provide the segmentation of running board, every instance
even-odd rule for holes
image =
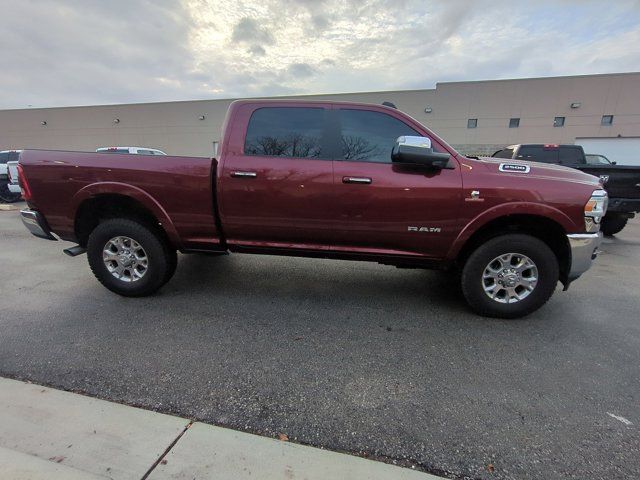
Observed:
[[[69,256],[73,257],[86,253],[86,248],[79,246],[81,245],[77,245],[63,250],[63,254],[64,253]]]

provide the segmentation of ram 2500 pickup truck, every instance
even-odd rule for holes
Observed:
[[[395,109],[380,105],[328,102],[264,100],[233,102],[226,116],[218,159],[163,156],[128,155],[27,150],[19,158],[19,179],[29,208],[20,213],[26,226],[35,236],[78,243],[65,251],[72,256],[86,252],[92,272],[105,287],[124,296],[144,296],[156,291],[170,279],[176,269],[177,253],[255,253],[371,261],[398,267],[458,269],[463,294],[471,308],[482,315],[513,318],[532,313],[549,299],[560,280],[566,287],[589,268],[601,242],[599,223],[607,208],[607,197],[597,178],[566,167],[501,159],[474,160],[462,156],[419,122]]]
[[[640,211],[640,166],[618,165],[607,163],[594,164],[589,162],[581,145],[535,144],[519,144],[509,146],[494,153],[492,157],[501,158],[510,158],[529,161],[557,164],[577,169],[600,178],[609,197],[608,211],[601,224],[601,230],[604,235],[610,236],[620,232],[626,225],[629,219],[634,217],[636,213]]]

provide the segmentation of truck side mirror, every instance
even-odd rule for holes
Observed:
[[[394,163],[414,165],[419,165],[437,169],[448,168],[450,156],[448,153],[444,153],[434,152],[429,138],[418,136],[400,136],[396,141],[391,154],[391,158]]]

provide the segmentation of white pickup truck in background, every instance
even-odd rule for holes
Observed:
[[[18,161],[11,161],[7,163],[8,179],[8,188],[10,192],[17,194],[21,194],[21,189],[19,184],[18,175]]]
[[[96,149],[97,153],[125,154],[152,155],[167,155],[162,151],[157,149],[145,147],[101,147]]]
[[[7,203],[12,203],[18,201],[21,197],[20,186],[19,188],[17,177],[17,167],[20,151],[16,150],[0,151],[0,202]],[[12,184],[10,177],[10,167],[12,177],[14,180],[15,184]]]

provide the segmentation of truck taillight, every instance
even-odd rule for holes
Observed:
[[[21,190],[22,195],[25,201],[30,201],[32,197],[31,191],[22,166],[20,163],[17,167],[18,173],[18,179]]]

